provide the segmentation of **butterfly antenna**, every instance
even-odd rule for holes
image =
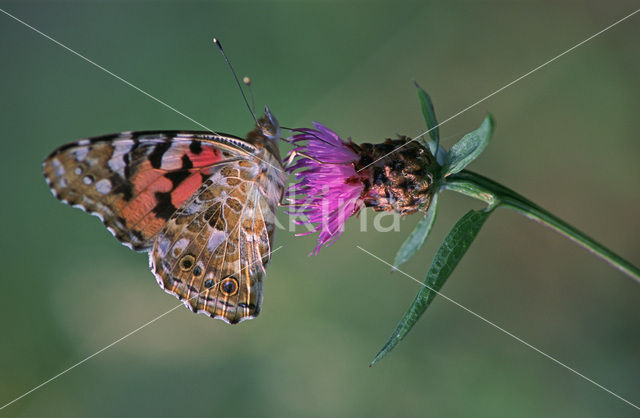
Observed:
[[[249,105],[249,104],[243,89],[235,72],[230,61],[225,53],[221,44],[219,40],[214,37],[213,42],[218,48],[224,58],[232,73],[237,85],[240,90],[245,103],[253,118],[257,125],[257,119],[255,113]],[[252,99],[253,101],[253,94]]]
[[[243,82],[247,87],[248,88],[251,99],[252,109],[255,116],[255,104],[254,95],[252,91],[251,84],[251,78],[247,76],[246,76],[244,77],[243,78]]]

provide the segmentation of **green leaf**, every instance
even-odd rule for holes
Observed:
[[[417,82],[413,82],[418,90],[418,95],[422,112],[424,117],[429,134],[435,144],[434,149],[431,149],[433,155],[436,155],[436,150],[438,149],[439,141],[439,129],[437,120],[435,115],[435,111],[430,97],[425,90],[420,87]]]
[[[492,208],[481,211],[471,210],[457,222],[447,236],[436,254],[426,277],[425,283],[406,312],[389,339],[376,356],[369,366],[374,364],[385,356],[402,340],[429,306],[468,249],[491,212]]]
[[[448,154],[444,169],[445,176],[451,174],[459,172],[479,156],[488,144],[493,130],[494,123],[492,118],[489,114],[483,121],[479,128],[467,134],[452,147]]]
[[[401,246],[397,253],[393,264],[396,268],[408,261],[421,247],[425,241],[434,223],[436,217],[438,200],[438,193],[436,192],[433,196],[425,217],[421,220],[405,241]]]
[[[436,160],[440,166],[444,166],[447,156],[447,152],[441,145],[437,145],[436,142],[431,139],[426,139],[426,143],[432,155],[436,156]]]

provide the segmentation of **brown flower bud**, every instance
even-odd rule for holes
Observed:
[[[440,167],[428,149],[418,141],[413,141],[404,135],[396,139],[387,139],[381,144],[349,144],[356,153],[360,155],[360,160],[354,163],[356,171],[367,172],[370,184],[366,184],[363,193],[364,205],[376,211],[394,211],[404,215],[413,213],[419,210],[426,212],[435,189],[434,184],[436,174]]]

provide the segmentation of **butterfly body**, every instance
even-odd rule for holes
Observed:
[[[267,109],[265,118],[260,119],[245,139],[229,135],[208,132],[162,131],[128,132],[81,140],[58,148],[43,163],[43,173],[54,195],[63,202],[82,209],[100,218],[111,233],[122,243],[135,250],[149,252],[150,267],[162,289],[180,298],[193,312],[202,312],[232,324],[257,316],[261,309],[262,283],[269,260],[275,225],[275,210],[283,194],[285,179],[277,143],[280,138],[280,131],[277,121]]]

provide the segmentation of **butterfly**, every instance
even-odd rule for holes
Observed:
[[[232,135],[192,131],[150,131],[126,132],[81,140],[62,146],[51,153],[43,162],[43,174],[54,196],[65,203],[99,217],[107,228],[120,242],[134,250],[148,252],[150,268],[162,288],[182,301],[193,312],[204,313],[232,324],[256,317],[261,309],[265,268],[269,262],[275,227],[275,210],[282,198],[286,178],[278,148],[281,132],[278,122],[266,106],[265,116],[257,121],[255,128],[243,139]]]

